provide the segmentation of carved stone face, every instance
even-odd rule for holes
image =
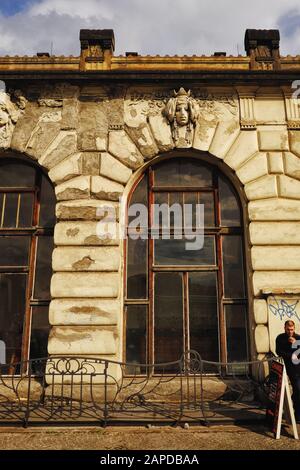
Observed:
[[[189,121],[189,117],[188,106],[186,102],[184,103],[177,103],[176,108],[175,117],[176,115],[176,121],[179,126],[183,126],[188,124]]]

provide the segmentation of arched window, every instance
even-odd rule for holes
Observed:
[[[149,168],[142,176],[133,190],[129,202],[129,210],[136,203],[146,204],[149,213],[148,226],[139,228],[144,235],[133,240],[130,234],[134,218],[129,216],[127,223],[126,255],[125,316],[125,360],[129,363],[160,363],[178,360],[183,352],[192,349],[197,350],[204,359],[211,361],[225,361],[232,362],[246,360],[248,356],[247,335],[247,303],[245,277],[242,216],[238,196],[229,180],[215,167],[196,159],[181,157],[163,161]],[[150,209],[153,203],[171,205],[177,202],[183,209],[183,204],[191,204],[192,210],[191,224],[185,228],[185,238],[176,239],[176,220],[171,209],[168,213],[168,223],[170,227],[170,239],[164,239],[164,223],[161,217],[156,227],[157,239],[150,238],[150,228],[154,226],[153,213]],[[187,237],[196,226],[196,203],[204,205],[204,244],[202,249],[187,249]],[[188,215],[182,210],[183,218]]]
[[[14,371],[13,364],[26,359],[47,356],[47,344],[49,328],[48,311],[50,296],[51,261],[53,248],[53,229],[55,222],[55,196],[53,188],[49,180],[38,167],[20,159],[0,159],[0,311],[0,340],[5,341],[6,363],[11,365],[10,371]]]

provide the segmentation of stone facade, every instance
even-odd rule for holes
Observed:
[[[118,238],[108,240],[97,236],[97,223],[105,217],[112,230],[118,231],[118,221],[109,220],[110,209],[123,222],[124,212],[119,210],[120,198],[127,195],[137,177],[150,162],[172,152],[203,158],[222,167],[239,185],[245,210],[245,225],[248,258],[249,318],[252,358],[261,358],[270,351],[274,351],[274,337],[281,331],[284,319],[299,318],[295,306],[300,300],[300,108],[292,97],[288,77],[284,82],[278,70],[278,79],[255,76],[252,57],[224,58],[221,66],[215,57],[174,60],[178,71],[194,71],[193,79],[187,73],[179,85],[189,90],[198,110],[188,137],[174,138],[174,132],[164,110],[179,82],[176,74],[159,83],[149,78],[145,84],[137,83],[143,62],[138,57],[134,60],[124,58],[112,57],[109,47],[98,57],[89,56],[87,47],[80,59],[62,59],[66,79],[55,79],[55,67],[46,64],[43,69],[52,80],[29,81],[23,73],[25,65],[15,64],[13,79],[5,75],[5,61],[0,59],[0,73],[8,86],[8,94],[1,97],[6,110],[0,129],[0,140],[3,156],[24,155],[38,162],[47,172],[55,187],[57,224],[55,228],[51,293],[50,320],[52,327],[47,351],[52,355],[92,355],[122,360],[124,260],[122,244]],[[235,66],[241,77],[235,82],[215,83],[213,72],[231,71]],[[160,67],[168,69],[171,58],[145,58],[143,67],[150,72]],[[294,70],[300,70],[299,58],[282,58],[282,69],[288,70],[288,60]],[[15,97],[14,80],[22,90],[19,105]],[[89,71],[99,70],[99,80],[85,78]],[[118,76],[120,70],[134,71],[134,78]],[[205,82],[199,71],[210,67],[211,72]],[[42,60],[30,64],[32,72],[43,65]],[[85,77],[78,74],[78,67],[85,70]]]

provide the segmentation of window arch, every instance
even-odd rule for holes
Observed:
[[[242,212],[238,195],[228,178],[215,166],[195,158],[177,157],[150,166],[135,185],[128,204],[129,214],[127,218],[125,304],[125,336],[124,355],[127,363],[158,363],[176,361],[184,351],[195,348],[205,360],[230,362],[241,361],[248,359],[247,309]],[[165,225],[162,219],[154,220],[152,203],[171,205],[175,203],[181,205],[184,221],[186,217],[185,204],[191,204],[192,210],[191,224],[182,239],[176,239],[176,221],[171,209],[168,213],[168,222],[170,230],[170,239],[163,239]],[[196,227],[196,203],[204,205],[204,244],[202,249],[192,250],[186,248],[187,237]],[[147,227],[140,227],[141,237],[130,238],[133,218],[129,212],[135,203],[143,203],[148,209],[149,217]],[[156,222],[156,239],[151,238],[150,229]]]
[[[53,230],[55,222],[55,196],[53,187],[49,180],[38,167],[24,160],[11,158],[0,159],[0,309],[0,339],[5,342],[6,358],[6,363],[10,365],[9,373],[15,369],[12,365],[29,358],[43,357],[47,356],[47,345],[49,328],[48,313],[50,298],[51,261],[53,248]]]

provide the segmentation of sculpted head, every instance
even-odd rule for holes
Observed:
[[[174,98],[170,98],[165,108],[165,114],[170,123],[174,123],[178,126],[185,126],[191,123],[195,123],[198,116],[198,112],[197,105],[195,101],[190,95],[190,89],[187,93],[184,88],[181,87],[178,92],[174,91]]]

